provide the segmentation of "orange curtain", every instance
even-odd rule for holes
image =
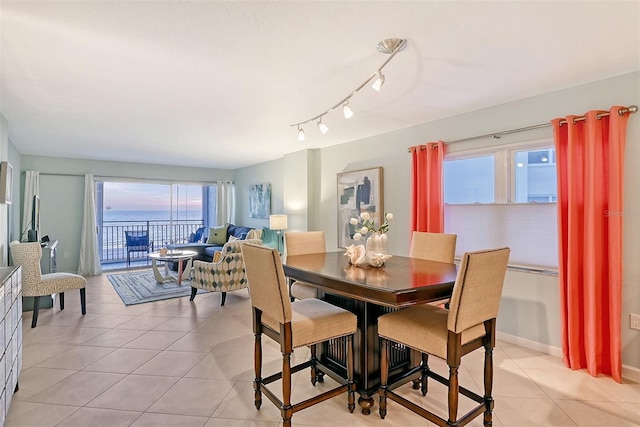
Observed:
[[[586,368],[591,375],[606,374],[621,383],[621,326],[622,258],[623,173],[627,115],[620,116],[617,111],[624,107],[612,107],[609,116],[595,117],[603,111],[591,111],[585,115],[585,120],[576,121],[577,115],[552,120],[557,159],[558,193],[559,270],[561,295],[563,355],[564,363],[572,369]],[[561,120],[566,120],[566,124],[560,124]]]
[[[412,231],[437,232],[444,232],[444,202],[443,175],[444,143],[440,141],[410,148],[412,159],[412,213],[411,220]]]

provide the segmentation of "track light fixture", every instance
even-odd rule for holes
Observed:
[[[406,39],[393,38],[389,38],[378,43],[377,48],[378,51],[390,55],[376,71],[346,97],[327,110],[311,118],[291,125],[293,127],[297,127],[298,131],[298,141],[304,141],[305,137],[303,128],[301,126],[307,123],[318,120],[317,125],[322,134],[325,134],[329,129],[327,125],[323,123],[322,118],[338,107],[342,106],[344,117],[348,118],[352,117],[354,113],[349,104],[349,100],[363,88],[373,81],[372,88],[377,91],[380,91],[385,79],[382,69],[388,64],[395,55],[406,47],[407,43]]]
[[[324,134],[329,130],[328,126],[322,122],[322,117],[321,117],[317,125],[321,133]]]
[[[352,110],[349,106],[349,101],[347,100],[343,105],[343,114],[346,119],[351,118],[353,115],[354,114]]]

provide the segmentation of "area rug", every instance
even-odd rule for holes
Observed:
[[[174,298],[190,296],[191,290],[190,282],[187,280],[183,280],[181,286],[174,282],[160,283],[157,282],[151,270],[144,270],[144,271],[116,274],[110,274],[106,276],[126,306]],[[198,292],[203,293],[203,289]]]

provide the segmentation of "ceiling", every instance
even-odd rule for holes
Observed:
[[[9,139],[23,155],[34,155],[232,169],[267,161],[304,149],[331,146],[640,69],[640,7],[638,1],[267,1],[0,1],[0,110],[7,119]],[[380,67],[389,56],[375,50],[378,42],[389,37],[407,38],[407,46],[384,67],[386,82],[379,93],[366,87],[349,102],[356,115],[347,121],[338,108],[322,120],[331,130],[322,136],[313,122],[304,126],[307,140],[300,142],[293,124],[317,116],[343,99]]]

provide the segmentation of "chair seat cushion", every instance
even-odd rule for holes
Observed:
[[[70,273],[50,273],[48,274],[43,274],[41,284],[38,288],[39,295],[25,295],[28,296],[36,296],[64,292],[70,290],[84,288],[86,284],[86,279],[82,276]]]
[[[446,359],[447,353],[447,343],[448,335],[447,322],[449,310],[425,304],[411,307],[406,309],[381,316],[378,320],[378,335],[420,351]],[[478,338],[484,336],[485,332],[484,324],[478,324],[462,332],[462,345]]]
[[[307,282],[295,281],[291,286],[290,292],[292,296],[296,298],[301,300],[309,298],[317,298],[318,293],[317,288],[311,285],[306,283]]]
[[[313,298],[294,302],[291,304],[292,314],[292,319],[291,323],[292,329],[293,347],[296,348],[326,341],[330,339],[355,333],[357,326],[357,317],[353,313],[318,299]],[[276,331],[280,331],[279,323],[272,317],[263,312],[262,317],[262,322]]]

